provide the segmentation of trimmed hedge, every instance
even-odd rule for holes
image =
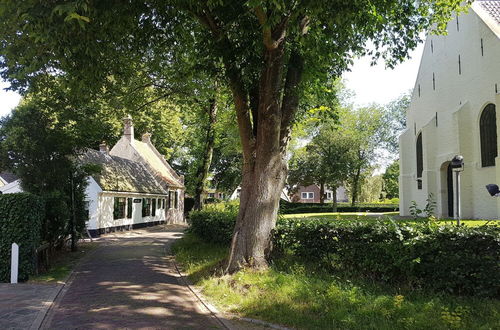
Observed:
[[[44,215],[44,204],[42,199],[34,195],[26,193],[20,193],[16,194],[10,194],[0,195],[0,282],[10,282],[11,243],[17,243],[19,246],[19,280],[23,281],[27,280],[29,276],[35,272],[35,251],[40,244],[40,235],[42,223]]]
[[[318,204],[320,203],[293,203],[280,200],[280,213],[283,214],[315,213],[321,213],[332,212],[333,207],[332,203]],[[390,212],[399,211],[399,204],[359,204],[352,206],[346,203],[339,203],[337,207],[337,212],[373,212],[377,213],[382,212]]]
[[[364,277],[392,285],[409,285],[413,287],[424,287],[433,290],[461,295],[500,296],[500,227],[490,226],[472,227],[448,225],[439,226],[431,222],[394,222],[372,221],[368,222],[286,219],[280,219],[273,234],[274,257],[290,254],[321,266],[329,271]],[[207,241],[225,245],[229,245],[237,214],[235,210],[220,209],[222,210],[207,210],[191,213],[191,231]]]
[[[191,224],[190,231],[207,241],[212,243],[228,245],[231,241],[233,231],[238,211],[238,207],[227,207],[220,210],[211,207],[207,207],[200,211],[192,211],[190,214],[190,222]]]
[[[399,283],[462,295],[500,296],[500,228],[493,226],[471,227],[462,226],[458,227],[452,225],[440,226],[428,222],[424,223],[353,222],[347,221],[337,222],[317,220],[313,221],[289,219],[280,221],[274,233],[275,252],[289,253],[320,264],[331,271],[341,271],[366,277],[389,284]]]

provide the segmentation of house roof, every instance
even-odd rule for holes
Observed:
[[[165,159],[161,158],[161,155],[151,148],[150,144],[136,140],[134,140],[132,145],[139,154],[158,175],[160,179],[166,181],[169,185],[179,187],[184,187],[175,173],[168,164]]]
[[[499,25],[500,23],[500,1],[496,0],[492,1],[493,0],[478,0],[478,2],[484,11],[488,13]]]
[[[4,171],[5,172],[0,172],[0,178],[7,183],[7,184],[12,182],[18,180],[18,177],[14,174],[10,172]]]
[[[79,157],[81,164],[97,164],[103,166],[100,173],[92,176],[99,185],[103,191],[108,191],[135,192],[140,193],[168,194],[167,192],[158,182],[147,167],[140,163],[116,156],[112,156],[92,149],[88,149]]]

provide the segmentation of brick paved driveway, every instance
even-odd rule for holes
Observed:
[[[182,285],[170,259],[166,255],[172,242],[182,235],[183,228],[158,226],[148,229],[108,236],[104,245],[102,246],[79,266],[69,284],[63,291],[44,321],[43,328],[50,329],[107,329],[112,328],[147,329],[207,329],[220,328],[219,324],[188,289]]]

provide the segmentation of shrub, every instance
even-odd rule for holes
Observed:
[[[374,220],[370,222],[286,219],[279,219],[273,234],[274,258],[289,254],[314,263],[332,272],[342,272],[349,275],[365,277],[383,283],[427,288],[462,295],[500,296],[500,227],[490,226],[472,227],[448,225],[440,226],[431,221],[410,222],[378,221]],[[205,240],[223,245],[229,245],[237,214],[237,205],[215,204],[200,211],[191,213],[191,231]]]
[[[332,212],[333,208],[332,203],[318,204],[320,203],[293,203],[282,200],[280,202],[280,213],[283,214],[312,213],[321,213]],[[399,205],[391,203],[386,204],[376,203],[370,204],[364,203],[356,204],[354,207],[347,203],[338,203],[337,212],[393,212],[399,210]]]
[[[330,222],[318,220],[294,220],[280,220],[274,234],[275,252],[287,252],[310,261],[314,261],[333,271],[341,271],[370,278],[390,284],[396,283],[430,288],[439,291],[445,291],[456,294],[495,296],[500,295],[500,280],[497,275],[500,270],[500,228],[491,226],[473,227],[438,226],[427,223],[363,222]]]
[[[190,231],[207,241],[219,244],[230,244],[232,233],[234,228],[238,210],[238,205],[233,203],[219,203],[217,204],[207,205],[202,211],[194,211],[190,213],[191,226]]]
[[[38,247],[40,243],[40,235],[42,222],[44,215],[44,204],[41,198],[27,193],[20,193],[18,194],[12,194],[0,195],[0,282],[5,282],[10,280],[11,243],[17,243],[19,246],[19,281],[25,281],[35,270],[35,251]]]

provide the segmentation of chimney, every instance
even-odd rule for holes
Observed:
[[[99,148],[100,152],[106,155],[110,154],[109,153],[109,149],[108,145],[104,142],[102,142],[99,146]]]
[[[142,136],[142,142],[150,144],[151,142],[150,137],[151,139],[151,134],[146,132],[146,134],[145,132]]]
[[[132,119],[133,118],[129,115],[128,115],[123,119],[124,123],[124,137],[125,137],[130,141],[132,142],[134,139],[134,129]]]

